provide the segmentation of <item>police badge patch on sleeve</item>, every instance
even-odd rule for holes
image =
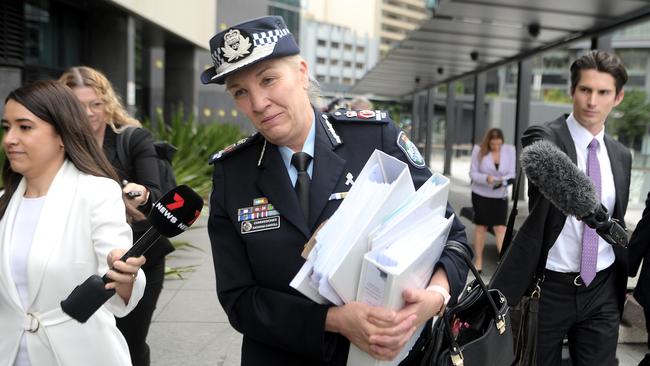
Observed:
[[[409,139],[403,131],[401,131],[398,136],[396,141],[397,145],[405,154],[410,162],[416,167],[421,169],[426,167],[425,162],[418,149],[414,143]]]

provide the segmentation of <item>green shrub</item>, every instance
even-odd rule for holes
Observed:
[[[237,126],[215,122],[207,124],[200,124],[195,122],[192,117],[184,120],[182,111],[178,111],[170,121],[166,122],[160,117],[156,127],[152,127],[150,121],[145,121],[144,125],[149,129],[157,140],[163,140],[169,142],[178,149],[172,162],[176,179],[178,184],[186,184],[202,196],[207,198],[211,189],[212,166],[208,164],[209,157],[214,153],[235,142],[245,136]]]

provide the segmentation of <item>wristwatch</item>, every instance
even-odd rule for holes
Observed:
[[[430,291],[435,292],[439,294],[443,297],[443,304],[440,309],[437,315],[441,314],[450,300],[451,297],[449,293],[443,286],[437,285],[431,285],[426,288],[426,291]]]

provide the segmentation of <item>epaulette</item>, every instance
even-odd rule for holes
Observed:
[[[212,164],[217,161],[224,159],[226,157],[231,156],[234,152],[239,150],[242,148],[258,141],[261,134],[257,132],[249,136],[241,139],[233,144],[226,147],[220,151],[212,154],[207,164]]]
[[[339,122],[351,122],[374,123],[378,123],[382,124],[392,122],[391,118],[388,115],[387,111],[379,110],[349,110],[341,109],[334,112],[328,114],[334,121]]]

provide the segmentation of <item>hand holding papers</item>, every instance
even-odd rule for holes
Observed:
[[[371,305],[397,310],[404,306],[402,292],[408,288],[425,288],[431,278],[434,267],[442,253],[453,219],[445,217],[449,183],[448,179],[438,174],[434,175],[415,193],[408,166],[399,160],[379,151],[375,151],[366,164],[340,207],[315,235],[315,243],[304,265],[290,285],[314,301],[322,304],[329,303],[342,305],[356,300]],[[351,344],[347,365],[397,365],[409,351],[421,331],[417,331],[395,360],[391,362],[378,361]]]
[[[405,306],[402,294],[406,288],[426,288],[433,273],[434,265],[439,259],[445,244],[454,216],[448,218],[444,217],[449,187],[449,180],[443,176],[435,174],[418,190],[412,198],[396,211],[381,225],[369,235],[372,250],[364,256],[357,298],[358,301],[374,306],[398,310]],[[407,355],[421,332],[421,326],[395,359],[390,362],[376,360],[351,344],[347,365],[396,365]]]

